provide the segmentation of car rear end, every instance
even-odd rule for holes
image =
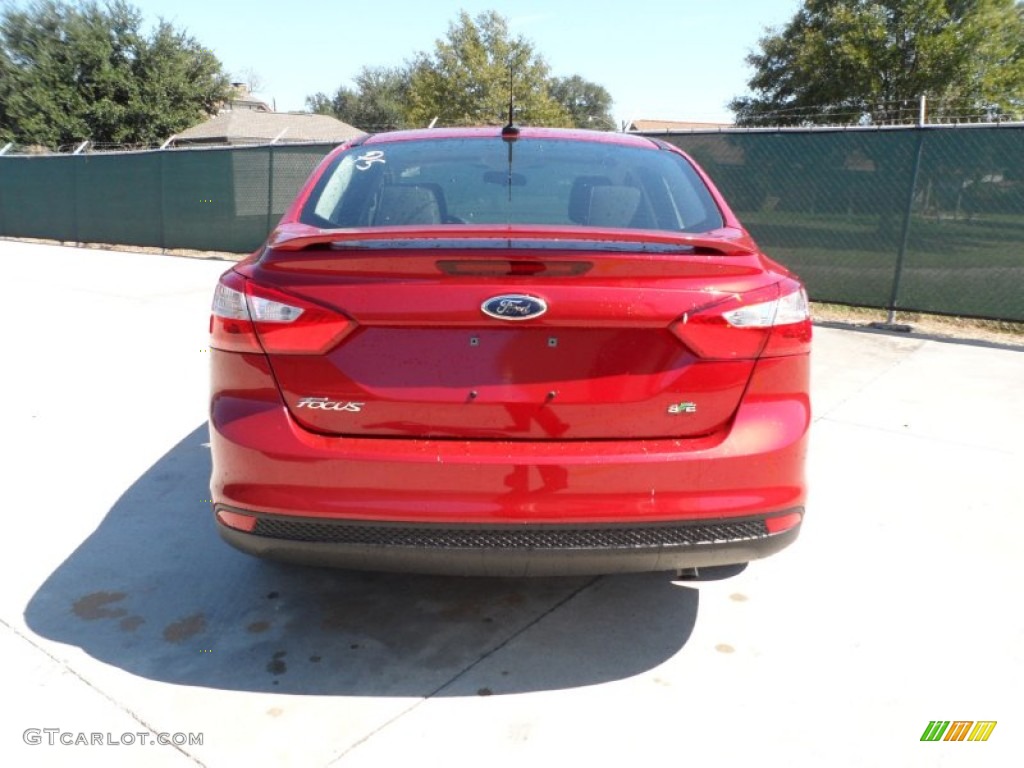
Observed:
[[[339,149],[325,160],[261,251],[220,278],[211,319],[213,494],[219,531],[234,546],[259,556],[360,569],[502,575],[652,571],[743,562],[773,553],[795,540],[804,512],[810,329],[805,292],[796,278],[761,254],[702,171],[676,149],[639,138],[523,129],[512,141],[495,130],[386,135]]]

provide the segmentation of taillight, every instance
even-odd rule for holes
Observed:
[[[210,321],[211,347],[231,352],[262,352],[249,312],[245,296],[245,278],[231,270],[222,276],[215,290]]]
[[[257,284],[230,270],[221,279],[215,291],[210,325],[211,347],[227,351],[278,354],[320,354],[333,347],[355,328],[354,322],[340,313],[280,291]]]
[[[788,280],[743,294],[735,294],[683,316],[670,327],[673,333],[697,355],[711,359],[743,359],[800,354],[810,351],[811,323],[808,299],[804,288],[794,280]]]

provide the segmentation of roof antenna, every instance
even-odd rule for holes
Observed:
[[[511,142],[517,139],[520,131],[514,122],[514,95],[513,91],[514,75],[514,69],[511,60],[509,66],[509,90],[508,113],[508,123],[502,128],[501,135],[504,140]]]
[[[509,62],[509,90],[508,113],[508,122],[501,130],[501,139],[506,142],[508,150],[508,200],[510,204],[512,200],[513,172],[513,146],[519,135],[520,129],[514,124],[514,96],[513,92],[514,76],[514,68],[511,59]]]

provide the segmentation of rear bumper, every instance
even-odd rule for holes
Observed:
[[[657,570],[736,563],[767,556],[794,541],[797,528],[737,537],[714,534],[715,527],[771,518],[802,509],[805,502],[804,462],[810,411],[807,389],[807,355],[758,361],[741,404],[728,428],[707,437],[686,439],[583,441],[489,441],[327,437],[306,431],[291,418],[254,356],[218,352],[215,379],[210,421],[213,468],[211,491],[218,507],[274,522],[371,528],[379,532],[395,526],[435,533],[491,531],[515,537],[537,531],[565,534],[582,531],[702,527],[713,533],[677,540],[639,540],[626,546],[602,544],[539,547],[524,539],[503,545],[500,535],[481,546],[406,546],[378,538],[363,541],[344,536],[284,536],[262,523],[260,534],[219,524],[224,538],[245,552],[282,559],[355,568],[456,573],[584,573]]]
[[[367,570],[506,577],[575,575],[677,570],[684,568],[718,566],[746,562],[773,554],[795,541],[800,525],[772,534],[762,518],[676,525],[503,526],[423,525],[336,522],[258,515],[253,532],[244,532],[217,521],[221,537],[237,548],[252,555],[297,563]],[[804,512],[799,508],[782,512],[776,519]],[[218,512],[244,512],[220,506]]]

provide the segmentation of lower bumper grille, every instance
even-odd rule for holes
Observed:
[[[559,526],[521,528],[373,525],[282,520],[260,517],[252,533],[259,536],[292,541],[396,547],[460,549],[485,549],[489,548],[535,550],[618,549],[687,546],[756,540],[769,537],[764,520],[665,526],[579,527],[575,528]]]

